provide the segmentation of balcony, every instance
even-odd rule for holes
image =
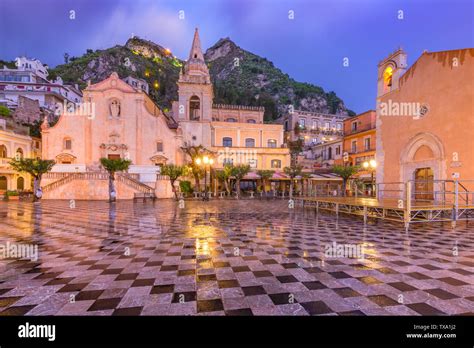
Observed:
[[[367,126],[361,126],[356,128],[358,129],[353,129],[351,128],[350,132],[347,134],[350,135],[360,133],[374,129],[373,130],[377,129],[375,125],[365,125]]]
[[[371,152],[376,151],[376,150],[375,146],[371,146],[370,148],[365,148],[357,150],[357,148],[355,151],[351,149],[352,150],[347,151],[349,155],[362,154],[367,152]]]

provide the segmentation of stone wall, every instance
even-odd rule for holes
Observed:
[[[18,96],[18,106],[13,114],[13,119],[20,123],[32,123],[35,121],[40,121],[41,113],[38,100],[34,100],[23,96]]]

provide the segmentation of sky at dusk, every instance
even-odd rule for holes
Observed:
[[[118,44],[122,45],[133,35],[148,39],[168,48],[181,59],[187,58],[195,26],[199,28],[203,49],[210,47],[220,38],[229,37],[239,46],[268,59],[296,80],[316,84],[328,91],[332,90],[343,99],[347,107],[358,113],[374,108],[378,62],[400,46],[407,51],[410,66],[424,50],[435,51],[474,47],[474,9],[473,0],[241,0],[0,0],[0,59],[11,60],[20,55],[34,57],[51,66],[63,63],[65,51],[72,56],[80,56],[88,49],[104,49]],[[345,57],[349,58],[349,67],[344,67],[343,62]],[[185,20],[179,18],[179,10],[184,10]],[[75,11],[75,19],[70,19],[70,10]],[[294,19],[288,19],[290,9],[294,14]],[[403,19],[398,19],[399,10],[403,11]]]

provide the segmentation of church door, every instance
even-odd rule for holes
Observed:
[[[433,170],[430,168],[419,168],[415,170],[415,200],[434,200],[433,193],[434,179]]]

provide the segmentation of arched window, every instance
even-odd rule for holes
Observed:
[[[7,190],[8,184],[7,186],[8,181],[7,183],[7,177],[5,176],[0,176],[0,190],[5,191],[3,190]]]
[[[199,121],[200,119],[200,101],[199,97],[195,96],[194,96],[190,98],[190,103],[189,107],[190,113],[190,120]]]
[[[281,168],[281,160],[280,160],[275,159],[271,161],[271,168]]]
[[[245,147],[255,147],[255,139],[251,138],[246,138],[245,141]]]
[[[393,67],[391,66],[387,66],[383,73],[384,90],[390,90],[392,86]]]
[[[15,159],[17,159],[18,160],[23,158],[24,156],[23,150],[20,148],[19,147],[16,151]]]
[[[24,190],[24,178],[22,177],[18,177],[17,180],[17,190]]]
[[[226,122],[236,122],[238,121],[234,118],[228,118],[227,117]]]
[[[276,148],[277,146],[277,141],[274,139],[269,139],[267,142],[267,147],[272,148]]]
[[[8,153],[7,148],[5,145],[0,145],[0,158],[6,158],[8,157]]]
[[[247,123],[250,123],[255,124],[256,122],[256,120],[254,119],[249,119],[248,118]]]
[[[222,141],[224,147],[232,147],[232,138],[230,137],[224,137]]]
[[[64,150],[71,150],[72,148],[72,142],[71,138],[67,137],[65,139],[64,137],[63,146]]]

